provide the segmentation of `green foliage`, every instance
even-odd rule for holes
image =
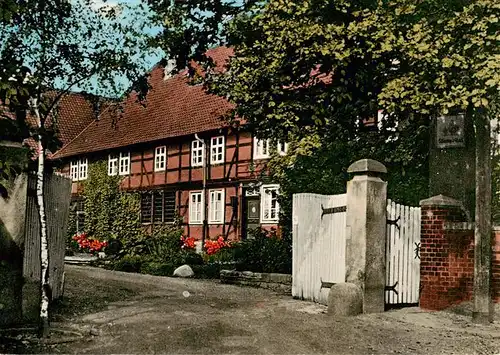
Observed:
[[[6,195],[8,190],[11,186],[16,176],[22,172],[27,168],[28,164],[28,149],[23,148],[0,146],[0,195]]]
[[[174,270],[185,263],[191,266],[203,264],[203,260],[201,255],[197,254],[192,250],[185,250],[181,248],[182,244],[180,238],[182,235],[182,229],[175,225],[165,227],[157,228],[150,234],[143,233],[137,238],[128,241],[121,239],[124,245],[116,260],[112,261],[110,267],[116,270],[132,272],[138,272],[156,275],[171,276]]]
[[[113,270],[129,272],[138,272],[140,271],[142,266],[146,261],[147,260],[143,257],[138,255],[125,255],[124,257],[114,262],[114,263],[110,265]]]
[[[223,264],[214,262],[212,263],[208,263],[200,265],[195,265],[191,266],[193,270],[195,279],[196,278],[207,279],[218,279],[220,276],[220,272],[223,268],[227,267]]]
[[[234,259],[237,270],[248,271],[273,273],[291,273],[292,256],[291,255],[291,243],[277,236],[275,231],[268,231],[258,228],[250,232],[250,238],[242,241],[233,246],[234,250]]]
[[[141,264],[140,271],[141,273],[146,274],[161,276],[172,276],[173,273],[176,267],[174,264],[167,262],[148,261],[150,262],[144,262]]]
[[[385,86],[404,73],[405,67],[395,67],[394,60],[401,57],[398,39],[399,33],[392,33],[382,16],[396,18],[394,7],[384,3],[357,1],[308,0],[300,2],[271,0],[266,2],[248,4],[255,7],[241,8],[239,14],[223,25],[226,43],[234,48],[236,54],[231,58],[226,72],[209,72],[204,83],[210,92],[227,98],[236,105],[229,118],[245,117],[245,126],[263,138],[269,138],[275,142],[279,139],[290,141],[289,154],[286,158],[278,157],[272,162],[270,172],[274,181],[280,183],[283,196],[282,201],[283,220],[290,227],[291,195],[298,192],[343,193],[348,179],[346,168],[359,158],[375,158],[388,166],[389,196],[403,203],[416,204],[427,195],[428,166],[429,117],[415,114],[411,107],[387,105],[391,110],[378,126],[366,127],[360,122],[364,119],[376,117],[378,109],[383,108],[379,96]],[[173,4],[180,11],[187,11],[191,2]],[[397,1],[395,7],[406,7],[405,1]],[[175,48],[170,48],[169,55],[177,55]],[[213,23],[206,21],[204,25],[211,29]],[[228,11],[219,7],[220,12]]]
[[[144,34],[143,28],[146,15],[139,6],[120,5],[119,11],[112,9],[108,11],[96,9],[86,0],[67,1],[51,0],[33,2],[2,0],[0,14],[0,99],[0,135],[9,137],[21,142],[25,139],[41,141],[44,151],[55,153],[62,143],[58,139],[58,109],[61,99],[73,91],[80,91],[94,104],[102,103],[99,97],[84,94],[88,92],[104,94],[108,97],[119,97],[128,89],[137,89],[138,99],[142,99],[148,88],[144,74],[148,66],[144,59],[150,50],[147,45],[149,36]]]
[[[113,239],[119,240],[122,244],[125,252],[139,240],[144,239],[144,232],[140,220],[140,200],[138,194],[120,191],[120,186],[121,176],[108,176],[106,162],[100,161],[89,165],[88,178],[84,183],[82,196],[84,200],[85,224],[84,228],[87,234],[93,238],[103,241]]]
[[[202,256],[197,254],[192,250],[181,249],[182,243],[180,239],[183,233],[182,229],[175,225],[156,229],[151,236],[148,236],[145,240],[142,253],[141,254],[150,256],[154,261],[166,262],[170,263],[176,267],[186,264],[203,264]]]

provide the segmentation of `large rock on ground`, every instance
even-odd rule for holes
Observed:
[[[354,316],[363,313],[363,295],[360,287],[352,283],[337,283],[331,287],[328,299],[328,313],[334,316]]]
[[[182,277],[190,277],[194,276],[194,273],[192,269],[189,265],[183,265],[174,270],[173,276]]]

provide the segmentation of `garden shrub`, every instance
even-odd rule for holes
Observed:
[[[238,243],[233,246],[233,252],[235,265],[237,270],[244,271],[262,272],[271,273],[291,273],[292,261],[291,249],[289,244],[283,239],[278,236],[275,230],[268,231],[258,228],[250,231],[249,238]]]
[[[220,272],[224,267],[225,266],[219,263],[206,263],[208,264],[194,265],[191,266],[193,270],[195,279],[196,278],[207,279],[215,279],[220,277]]]
[[[148,261],[147,257],[135,255],[126,255],[121,258],[115,261],[109,265],[109,269],[110,268],[117,271],[132,272],[140,272],[142,265]]]
[[[148,261],[150,262],[145,262],[141,265],[140,272],[144,274],[147,274],[161,276],[172,276],[173,273],[176,267],[174,264],[167,262]]]

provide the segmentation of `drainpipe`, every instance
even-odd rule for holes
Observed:
[[[202,241],[201,239],[202,247],[202,251],[206,237],[207,229],[208,229],[207,216],[208,213],[207,208],[206,183],[207,171],[206,173],[207,165],[207,161],[208,157],[206,153],[206,148],[204,139],[199,138],[198,134],[195,134],[195,139],[202,144],[203,148],[203,154],[202,177],[202,183],[203,205],[203,211],[204,209],[203,218]]]

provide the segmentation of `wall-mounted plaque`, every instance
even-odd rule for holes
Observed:
[[[436,140],[438,148],[465,147],[465,123],[464,114],[459,114],[454,116],[442,116],[437,118],[436,127]]]

